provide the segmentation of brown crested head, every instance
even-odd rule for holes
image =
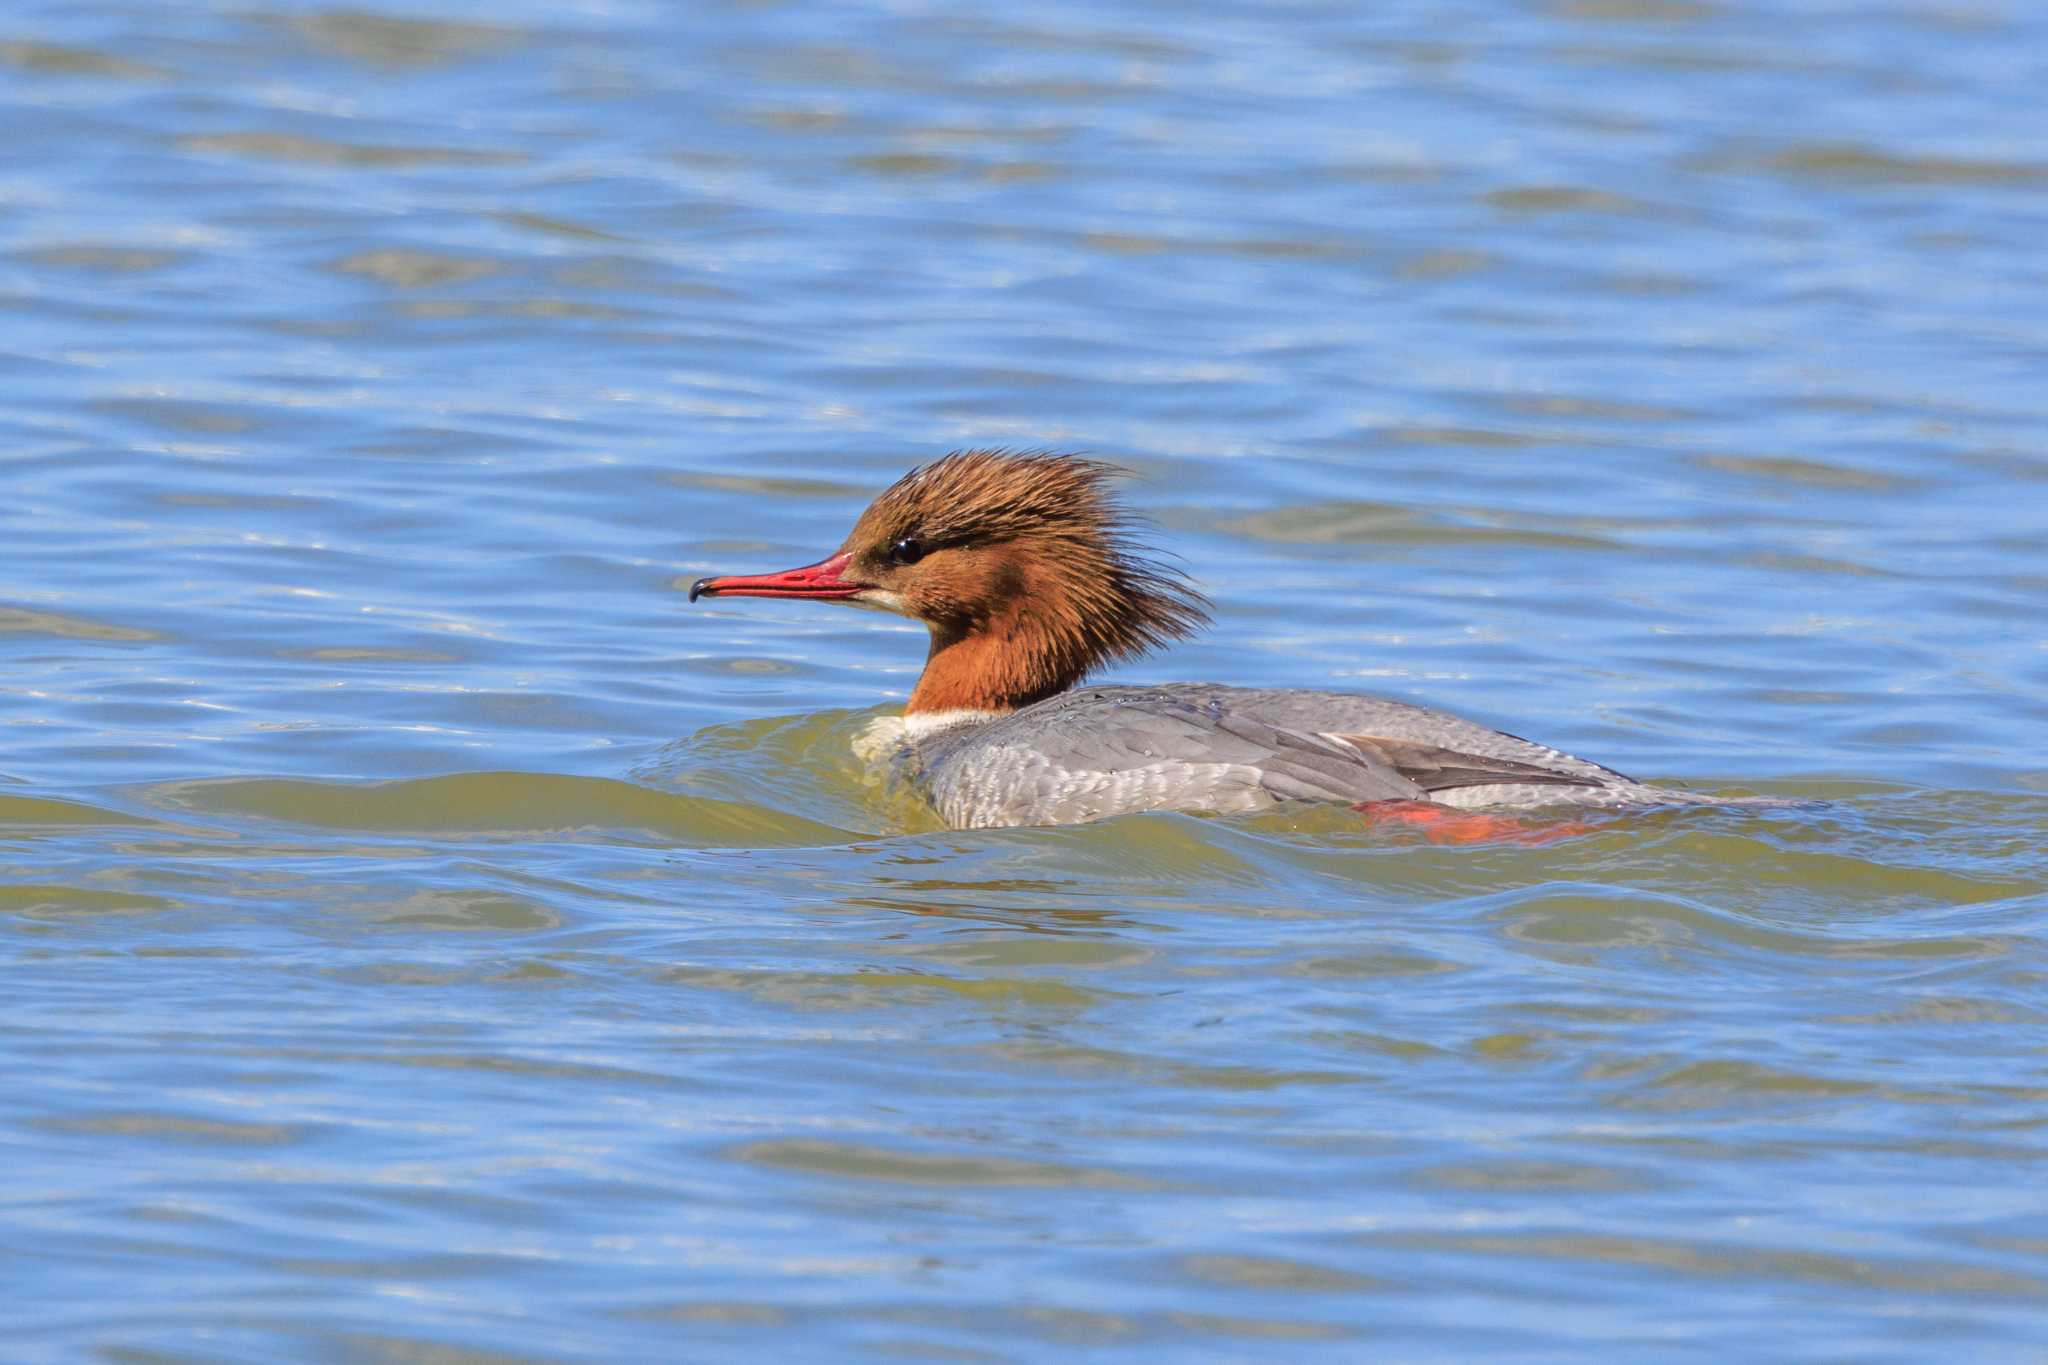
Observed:
[[[1004,711],[1054,695],[1109,661],[1132,658],[1196,630],[1207,621],[1206,602],[1180,572],[1148,556],[1138,538],[1138,523],[1112,490],[1116,467],[1069,455],[973,450],[954,453],[910,473],[874,499],[835,554],[816,564],[778,574],[705,578],[692,587],[691,596],[812,597],[886,609],[925,621],[931,630],[931,652],[908,708],[910,712]]]
[[[1123,470],[1094,460],[1059,454],[973,450],[957,452],[909,473],[875,499],[844,541],[845,576],[871,586],[861,600],[926,621],[932,632],[932,653],[910,710],[1009,709],[1062,691],[1105,662],[1135,657],[1199,629],[1207,620],[1206,602],[1180,572],[1148,556],[1138,538],[1139,525],[1111,487]]]

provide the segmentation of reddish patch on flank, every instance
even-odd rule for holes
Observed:
[[[1508,843],[1536,847],[1594,831],[1595,825],[1582,821],[1535,824],[1511,815],[1464,811],[1424,801],[1394,800],[1360,803],[1350,808],[1363,815],[1368,828],[1391,825],[1412,827],[1432,844],[1457,844]]]

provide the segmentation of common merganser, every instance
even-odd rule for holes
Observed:
[[[972,449],[954,453],[908,474],[873,500],[837,551],[819,562],[779,573],[701,577],[688,597],[812,598],[889,611],[923,621],[931,632],[928,657],[889,746],[893,761],[953,828],[1069,824],[1140,811],[1240,812],[1292,801],[1334,802],[1417,821],[1446,808],[1700,804],[1717,798],[1645,785],[1601,765],[1432,708],[1362,694],[1207,685],[1076,686],[1099,665],[1144,654],[1207,624],[1207,602],[1182,573],[1146,556],[1129,513],[1109,486],[1119,468],[1074,456]]]

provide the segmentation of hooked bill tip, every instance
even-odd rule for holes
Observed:
[[[708,592],[715,597],[716,591],[713,577],[708,576],[697,580],[689,587],[688,596],[688,601],[694,603],[703,594]]]

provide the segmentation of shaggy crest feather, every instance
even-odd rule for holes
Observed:
[[[1198,630],[1208,620],[1207,603],[1181,572],[1148,556],[1138,537],[1141,525],[1115,494],[1110,482],[1126,472],[1106,463],[1071,455],[982,449],[956,452],[906,475],[875,499],[847,539],[847,549],[871,553],[909,538],[928,556],[949,549],[976,551],[986,564],[953,582],[938,574],[921,606],[934,631],[932,657],[911,709],[930,710],[952,705],[1007,709],[1064,690],[1107,661],[1133,658]],[[1000,655],[970,649],[956,661],[942,657],[952,648],[979,639],[1004,645]]]

